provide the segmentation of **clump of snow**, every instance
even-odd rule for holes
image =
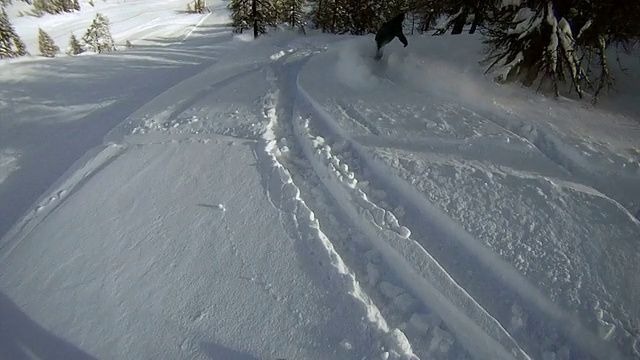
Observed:
[[[278,52],[271,55],[270,58],[272,60],[277,60],[282,57],[286,55],[286,53],[282,50]]]

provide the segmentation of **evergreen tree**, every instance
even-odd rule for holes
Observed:
[[[573,88],[581,98],[588,89],[593,92],[594,100],[602,90],[613,85],[606,49],[609,45],[623,43],[640,37],[638,23],[631,14],[640,14],[640,1],[629,1],[624,7],[611,1],[589,0],[529,0],[522,3],[515,3],[498,8],[489,20],[485,42],[488,46],[487,61],[490,70],[499,67],[502,73],[497,78],[503,81],[520,81],[526,86],[532,86],[537,80],[540,86],[550,84],[556,95],[560,92],[559,85],[569,80]]]
[[[64,12],[72,12],[75,10],[80,10],[80,6],[78,0],[34,0],[33,5],[35,13],[40,15],[44,13],[57,14]]]
[[[125,46],[128,50],[129,49],[133,48],[133,44],[129,41],[131,40],[126,40]]]
[[[114,51],[116,50],[115,44],[109,29],[109,21],[107,17],[99,13],[98,13],[82,38],[85,43],[94,51],[100,53]]]
[[[232,0],[229,4],[229,9],[231,12],[232,25],[234,29],[234,32],[241,33],[245,30],[247,30],[251,27],[249,25],[251,21],[251,0]]]
[[[38,30],[38,35],[39,49],[41,54],[46,57],[54,57],[60,51],[59,47],[55,44],[54,40],[44,31],[40,27]]]
[[[53,4],[53,0],[34,0],[33,2],[33,6],[34,12],[36,15],[41,16],[45,13],[52,13],[50,14],[56,13],[55,9],[55,5]]]
[[[74,34],[71,34],[70,37],[68,46],[66,54],[70,55],[77,55],[83,53],[85,50],[77,39]]]
[[[373,0],[310,0],[312,8],[309,14],[316,28],[321,29],[325,32],[338,33],[348,33],[360,35],[371,33],[375,33],[383,22],[392,18],[402,12],[406,12],[409,7],[407,0],[391,0],[387,1]]]
[[[290,26],[294,28],[303,26],[304,22],[304,14],[303,12],[304,0],[283,0],[283,7],[284,11],[283,13],[284,17],[283,17],[282,21],[286,23]]]
[[[245,30],[252,28],[253,30],[254,38],[256,38],[260,35],[266,33],[267,26],[272,25],[276,22],[269,18],[271,5],[265,0],[231,0],[228,6],[231,12],[232,24],[234,28],[234,32],[242,33]]]
[[[205,5],[204,0],[195,0],[194,5],[194,11],[197,13],[201,13],[205,12]]]
[[[310,0],[313,7],[310,13],[311,18],[316,28],[320,29],[324,32],[337,33],[344,33],[349,31],[348,25],[351,21],[349,18],[348,0]]]
[[[0,58],[16,57],[27,55],[26,47],[15,31],[9,20],[4,7],[2,7],[0,14]]]

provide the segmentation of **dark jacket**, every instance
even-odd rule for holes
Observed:
[[[390,42],[396,37],[403,43],[405,47],[408,45],[408,41],[403,33],[402,24],[404,20],[405,14],[401,13],[389,21],[388,21],[383,24],[378,31],[375,38],[377,44],[378,50]]]

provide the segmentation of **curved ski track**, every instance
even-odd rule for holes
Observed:
[[[447,330],[452,332],[469,356],[480,359],[523,359],[543,357],[539,342],[550,332],[556,334],[556,342],[569,351],[572,357],[607,359],[620,358],[617,349],[601,340],[581,325],[579,321],[556,306],[514,269],[469,234],[451,218],[437,209],[425,196],[391,172],[383,162],[377,159],[347,133],[298,83],[298,73],[304,61],[291,59],[294,55],[274,60],[277,89],[281,101],[275,112],[280,123],[288,122],[294,134],[283,137],[290,144],[295,141],[298,155],[308,162],[331,199],[331,203],[338,206],[348,224],[385,263],[360,275],[356,272],[356,278],[372,279],[371,273],[388,273],[418,305],[415,309],[434,313],[444,321]],[[528,318],[526,329],[513,336],[506,328],[515,316]],[[433,347],[420,345],[425,340],[408,338],[415,347],[413,351],[420,356],[433,357]],[[371,280],[366,292],[373,298],[385,293],[384,286],[376,286],[376,282]],[[409,311],[405,319],[410,325],[419,313]],[[384,199],[377,199],[377,192],[368,183],[376,186],[386,195]],[[310,208],[316,199],[297,193],[299,197],[307,199]],[[398,327],[403,329],[408,325],[399,320]],[[354,119],[361,125],[367,119]],[[457,265],[465,261],[464,269]]]
[[[311,166],[315,175],[331,197],[330,202],[337,205],[347,220],[348,224],[366,244],[365,249],[372,251],[382,259],[382,263],[369,262],[364,267],[354,264],[351,268],[367,268],[361,276],[356,272],[356,278],[368,278],[367,292],[371,297],[381,299],[386,296],[393,302],[411,303],[397,311],[405,319],[396,322],[398,326],[393,337],[399,336],[405,340],[396,340],[396,348],[406,341],[406,335],[398,328],[419,327],[419,319],[427,313],[439,320],[420,328],[427,336],[425,327],[433,327],[429,344],[415,349],[417,354],[430,358],[442,353],[440,342],[441,333],[448,337],[449,348],[453,342],[449,331],[456,335],[456,341],[462,346],[454,350],[458,358],[472,354],[472,358],[487,359],[529,359],[527,355],[499,322],[488,313],[465,290],[456,283],[442,266],[417,242],[412,239],[410,230],[399,224],[395,215],[372,202],[367,194],[356,187],[358,179],[348,166],[342,165],[323,138],[313,134],[309,126],[311,118],[320,119],[314,112],[313,100],[297,85],[297,74],[305,60],[295,60],[295,54],[280,59],[274,66],[276,88],[265,106],[265,116],[270,117],[272,125],[265,134],[267,152],[273,153],[279,166],[288,167],[287,162],[278,162],[277,155],[282,156],[282,150],[276,143],[285,143],[287,153],[300,153]],[[380,273],[397,280],[392,289],[396,289],[397,294],[392,294],[390,283],[380,278]],[[409,337],[417,347],[426,342],[414,336]],[[308,198],[297,187],[293,192],[296,197]],[[405,354],[413,352],[411,347],[404,345]],[[289,176],[281,176],[282,181],[290,184]],[[446,329],[440,328],[439,318],[444,321]],[[379,326],[384,336],[389,330]],[[434,347],[440,348],[440,353],[434,353]],[[346,253],[345,258],[357,258]],[[310,204],[318,199],[311,197]],[[298,106],[303,109],[302,114],[298,110]],[[452,352],[444,358],[451,358]],[[290,173],[285,168],[281,172]],[[282,129],[287,129],[285,136]]]
[[[303,145],[294,134],[293,116],[295,97],[287,84],[292,73],[297,74],[312,53],[306,52],[292,52],[275,60],[267,72],[267,79],[272,82],[272,91],[264,97],[264,115],[269,121],[259,149],[256,156],[262,164],[265,187],[272,204],[280,211],[283,225],[301,245],[301,251],[309,253],[319,265],[331,282],[328,286],[350,296],[362,313],[363,327],[371,331],[375,344],[374,349],[359,349],[359,355],[376,355],[381,358],[398,359],[417,359],[404,333],[385,318],[377,304],[373,301],[369,289],[358,280],[364,275],[362,269],[352,262],[355,254],[345,254],[346,243],[351,235],[344,235],[349,232],[328,210],[329,196],[315,185],[321,183],[319,175],[307,165],[310,159],[304,154]],[[371,258],[377,255],[370,253]]]
[[[337,290],[336,296],[348,296],[361,312],[362,326],[370,332],[375,345],[372,349],[355,349],[362,355],[387,359],[522,359],[539,358],[543,355],[531,338],[513,335],[505,328],[516,311],[528,317],[526,333],[540,336],[547,331],[557,331],[575,358],[616,359],[617,351],[596,338],[568,315],[557,308],[509,265],[483,246],[415,189],[392,173],[383,162],[375,158],[355,139],[350,136],[298,83],[298,74],[310,57],[323,49],[291,49],[221,81],[217,85],[225,85],[258,71],[263,71],[272,88],[261,103],[267,127],[254,147],[266,194],[279,213],[282,224],[300,248],[318,263],[321,281],[328,281],[328,287]],[[144,146],[144,143],[121,142],[108,144],[89,153],[48,192],[56,195],[41,199],[40,204],[7,234],[11,242],[2,246],[13,247],[71,194],[95,174],[125,152],[129,146]],[[169,113],[157,115],[164,120],[171,120],[219,87],[211,86],[178,103]],[[341,104],[345,113],[375,134],[376,126],[345,104]],[[183,134],[178,141],[206,141],[207,136],[224,136]],[[473,268],[473,274],[462,270]],[[465,261],[465,268],[456,265]]]

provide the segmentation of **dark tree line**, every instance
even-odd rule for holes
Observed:
[[[242,33],[246,30],[252,30],[255,38],[266,33],[267,28],[274,27],[281,25],[287,25],[295,28],[304,25],[305,19],[305,14],[303,11],[304,0],[232,0],[228,6],[231,12],[232,24],[235,32]]]
[[[640,40],[640,22],[635,18],[640,12],[640,1],[634,0],[307,0],[307,12],[303,14],[304,0],[232,0],[230,6],[236,32],[253,29],[255,37],[266,32],[268,28],[284,23],[297,27],[307,18],[315,28],[328,33],[361,35],[374,33],[382,23],[400,12],[407,12],[406,24],[408,31],[438,35],[447,33],[456,34],[480,32],[487,49],[485,63],[489,70],[498,70],[498,81],[518,81],[527,86],[548,86],[558,95],[563,84],[569,85],[581,98],[589,93],[594,99],[605,89],[612,87],[611,64],[607,50],[611,48],[628,48]]]

